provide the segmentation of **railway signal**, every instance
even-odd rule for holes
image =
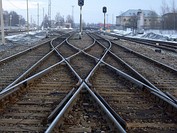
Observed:
[[[103,7],[103,13],[106,13],[107,12],[107,8],[105,7]]]
[[[104,6],[103,8],[104,18],[104,32],[105,30],[105,15],[107,11],[107,7]]]
[[[78,0],[78,4],[80,7],[80,34],[79,38],[81,39],[82,31],[82,7],[84,4],[84,0]]]
[[[83,6],[84,4],[84,0],[78,0],[78,4],[79,6]]]

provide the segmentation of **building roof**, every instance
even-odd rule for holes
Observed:
[[[175,15],[176,17],[177,13],[173,13],[169,12],[171,13],[167,13],[162,16],[162,17],[166,16]]]
[[[125,12],[118,16],[122,16],[129,17],[136,16],[138,12],[140,9],[136,10],[137,9],[129,9],[129,10]],[[153,15],[157,16],[158,18],[158,14],[156,12],[149,10],[140,10],[144,13],[144,17],[152,17],[152,15]],[[155,13],[156,14],[154,14],[154,13]]]

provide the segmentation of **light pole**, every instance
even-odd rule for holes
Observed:
[[[19,30],[21,30],[21,25],[20,20],[21,22],[21,16],[19,14]]]
[[[11,25],[12,19],[12,15],[10,15],[10,32],[11,30]]]
[[[81,39],[82,31],[82,7],[84,4],[84,0],[78,0],[78,4],[80,7],[80,34],[79,38]]]
[[[72,18],[73,24],[72,28],[74,28],[74,6],[72,6]]]
[[[37,3],[37,30],[39,30],[39,3]]]
[[[28,11],[29,13],[28,8],[28,0],[27,1],[27,32],[29,35],[29,14]]]
[[[107,25],[106,23],[107,26],[107,30],[108,28],[108,13],[107,16]]]
[[[5,44],[4,33],[4,24],[3,15],[2,4],[2,0],[0,0],[0,6],[1,20],[1,34],[2,40],[2,44]]]
[[[82,34],[82,6],[80,6],[80,34]]]

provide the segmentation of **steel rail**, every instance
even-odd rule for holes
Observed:
[[[81,91],[84,86],[84,83],[82,83],[77,90],[69,100],[58,114],[51,124],[50,125],[45,132],[46,133],[51,133],[57,124],[58,122],[61,118],[65,112],[69,107],[74,100],[78,95],[80,91]]]
[[[152,39],[140,38],[130,37],[118,35],[117,34],[105,33],[108,35],[118,38],[122,39],[126,38],[130,39],[128,38],[132,39],[137,40],[143,40],[150,43],[156,44],[156,43],[160,44],[164,44],[164,43],[168,45],[168,43],[170,47],[172,45],[177,46],[177,42],[168,41],[164,41]]]
[[[84,54],[96,59],[97,60],[99,59],[85,52],[86,50],[90,48],[95,44],[96,40],[94,39],[93,38],[93,43],[85,48],[84,49],[80,49],[76,47],[70,43],[69,42],[67,38],[67,43],[74,48],[79,51],[79,52],[71,56],[66,58],[68,61],[75,56],[81,53],[85,53]]]
[[[127,63],[115,54],[111,51],[109,51],[110,54],[122,63],[130,70],[131,70],[131,72],[136,76],[134,77],[138,77],[136,78],[141,81],[154,88],[157,90],[160,90],[155,86],[148,80],[144,77],[132,67]]]
[[[53,48],[50,52],[45,55],[38,61],[34,64],[26,71],[21,75],[14,81],[5,88],[1,91],[4,91],[8,89],[8,88],[12,86],[18,82],[23,78],[27,76],[34,70],[45,60],[54,52],[54,50]],[[54,40],[59,38],[62,36],[51,39]],[[63,43],[61,41],[61,43],[59,45]],[[51,42],[50,43],[51,45]]]
[[[151,89],[148,89],[148,92],[149,90],[152,94],[156,95],[160,95],[159,94],[161,95],[157,97],[161,98],[164,102],[165,101],[171,105],[176,109],[177,109],[177,105],[172,102],[167,98],[169,97],[165,98],[167,97],[162,97],[163,95],[153,88],[152,88],[147,85],[143,83],[138,80],[137,80],[126,74],[121,71],[118,70],[110,65],[105,63],[103,60],[105,56],[110,49],[110,46],[108,50],[107,48],[103,56],[102,57],[96,65],[89,74],[84,82],[81,84],[79,88],[75,94],[75,96],[78,95],[78,94],[83,87],[87,88],[91,95],[94,97],[93,94],[95,95],[88,86],[89,84],[87,79],[89,79],[88,77],[92,77],[90,76],[89,75],[93,75],[94,72],[98,66],[102,63],[103,63],[108,66],[114,70],[116,70],[116,73],[129,80],[133,83],[137,85],[141,88],[142,88],[142,89],[146,87]],[[55,119],[46,131],[46,133],[52,132],[53,128],[55,127],[59,120],[62,116],[70,105],[68,103],[69,103],[73,102],[71,100],[70,102],[71,98],[66,105],[65,106],[57,116]],[[118,126],[120,131],[124,130],[118,122],[117,124],[114,124]],[[100,101],[97,97],[95,98],[99,101]],[[109,109],[105,108],[106,111],[109,111],[107,110]],[[110,112],[107,114],[112,115]],[[74,94],[72,98],[74,99]],[[115,119],[114,117],[110,119]],[[65,108],[66,106],[67,108]],[[69,66],[69,63],[68,64]]]
[[[94,59],[95,59],[96,62],[99,61],[99,58],[96,57],[84,51],[82,51],[84,54]]]
[[[102,108],[109,117],[113,122],[116,126],[118,130],[118,132],[122,133],[126,133],[126,132],[122,126],[120,124],[115,118],[113,115],[105,106],[101,101],[90,88],[87,84],[84,83],[86,88],[88,91],[97,102]]]
[[[74,93],[76,89],[74,87],[65,97],[57,106],[52,112],[52,114],[51,112],[47,119],[48,122],[52,122],[52,120],[54,120],[56,116],[62,109],[70,98],[71,98]]]
[[[14,81],[5,88],[1,91],[3,91],[7,89],[12,86],[18,82],[23,78],[27,76],[35,69],[46,59],[50,56],[52,56],[50,55],[54,52],[52,51],[51,51],[48,53],[38,61],[34,64],[26,71],[21,75]]]
[[[84,81],[77,90],[69,100],[58,114],[51,124],[50,125],[45,132],[46,133],[51,133],[54,129],[64,114],[69,107],[77,97],[81,91],[81,90],[86,88],[86,89],[92,96],[101,107],[108,116],[109,116],[110,120],[112,120],[115,125],[119,131],[121,133],[126,133],[126,132],[119,123],[109,111],[99,99],[92,91],[87,85]]]
[[[143,40],[139,40],[129,39],[124,39],[126,40],[138,43],[143,44],[145,45],[154,47],[162,49],[168,51],[172,52],[177,53],[177,52],[176,48],[173,47],[172,49],[171,47],[167,45],[157,44],[159,45],[153,44],[152,44]]]
[[[11,94],[15,91],[19,90],[21,86],[25,85],[26,86],[31,82],[36,79],[41,77],[46,74],[54,68],[64,62],[64,60],[61,60],[61,61],[47,68],[32,76],[14,85],[5,90],[0,92],[0,100],[7,96],[7,95]]]
[[[16,58],[16,56],[19,56],[27,52],[32,50],[33,49],[40,47],[40,46],[45,44],[46,43],[50,42],[52,40],[50,39],[49,39],[45,41],[40,43],[40,44],[27,49],[17,53],[13,55],[12,55],[0,60],[0,64],[5,62],[11,59]]]
[[[77,73],[75,73],[75,72],[67,61],[56,49],[57,48],[52,49],[58,53],[56,54],[59,54],[62,59],[62,61],[59,61],[61,62],[55,64],[40,72],[24,80],[17,84],[15,84],[15,85],[0,93],[1,97],[0,98],[1,99],[7,96],[8,95],[12,94],[14,92],[19,90],[21,88],[19,87],[23,85],[27,85],[31,82],[37,78],[38,78],[49,72],[49,70],[50,70],[64,62],[66,62],[66,63],[74,73],[77,77]],[[120,131],[121,132],[125,132],[123,128],[121,126],[107,109],[104,107],[106,109],[104,109],[108,114],[108,116],[113,117],[110,119],[114,120],[115,125],[117,126]],[[87,85],[83,82],[80,86],[80,87],[84,87],[82,86],[83,84],[85,88]],[[79,91],[79,90],[80,89],[76,90]],[[92,96],[94,94],[93,92]],[[106,56],[106,53],[105,54]],[[102,105],[103,107],[103,104]]]
[[[176,112],[177,110],[177,105],[174,101],[174,100],[169,97],[164,93],[160,91],[158,91],[155,89],[151,87],[136,79],[127,74],[112,66],[107,63],[103,62],[106,66],[114,71],[116,71],[117,74],[123,77],[133,83],[140,87],[141,89],[145,89],[152,94],[159,98],[163,101],[167,103],[175,109]]]
[[[141,57],[146,59],[159,65],[162,66],[162,67],[172,71],[176,73],[177,73],[177,69],[173,68],[172,67],[158,61],[148,57],[135,51],[128,48],[122,46],[113,42],[112,43],[118,46],[131,52]]]
[[[142,39],[137,38],[127,37],[119,37],[120,39],[127,40],[132,42],[139,43],[145,45],[154,47],[162,49],[168,51],[172,52],[177,53],[176,48],[177,50],[177,47],[175,47],[165,44],[161,44],[161,42],[159,41],[154,41],[141,38]],[[174,42],[173,46],[175,44]],[[168,42],[163,42],[166,43]]]
[[[58,37],[53,37],[46,40],[43,42],[39,42],[41,43],[37,45],[22,51],[10,56],[0,60],[0,64],[8,60],[15,58],[15,57],[27,52],[32,50],[33,49],[40,47],[40,46],[46,44],[44,43],[48,43],[52,41],[51,40],[64,36],[67,34],[71,33],[69,31],[68,33],[61,35]]]
[[[70,38],[67,38],[66,41],[66,43],[72,47],[73,48],[79,51],[80,51],[82,50],[78,48],[70,43],[69,43],[68,39]]]
[[[127,79],[133,83],[137,85],[141,88],[143,88],[143,86],[145,86],[151,89],[149,90],[159,94],[160,95],[174,103],[174,100],[173,100],[163,92],[159,90],[154,89],[156,88],[151,87],[146,84],[142,82],[127,74],[116,68],[105,62],[101,62],[113,70],[116,71],[117,74],[125,78],[126,79]]]
[[[127,125],[125,120],[118,114],[117,113],[117,112],[113,110],[113,108],[106,102],[108,101],[104,101],[106,100],[97,92],[95,88],[94,89],[93,91],[94,93],[104,105],[111,113],[114,117],[120,124],[125,130],[127,126]]]
[[[103,104],[104,103],[100,103],[102,102],[97,98],[96,99],[96,95],[92,92],[92,94],[90,91],[92,90],[89,91],[93,96],[94,94],[95,99],[99,101],[99,104],[101,104],[101,106],[104,106],[104,109],[108,114],[114,122],[115,124],[118,128],[120,132],[125,132],[125,131],[117,121]],[[65,111],[66,110],[64,106],[64,109],[62,110],[61,111],[58,115],[54,121],[47,130],[46,133],[51,132],[58,122],[61,117]],[[65,61],[69,67],[70,67],[77,77],[78,77],[77,74],[64,57],[60,54],[58,50],[56,50],[56,51],[60,57],[63,57],[61,58],[65,59]],[[83,84],[87,87],[88,90],[88,86],[86,84],[88,83],[83,82],[80,86],[81,88]],[[75,93],[80,93],[78,91],[80,91],[80,87],[77,92]],[[69,107],[69,105],[65,105],[68,107]],[[80,53],[81,51],[77,52]],[[84,51],[81,52],[85,53],[84,52]],[[106,56],[106,51],[105,54]],[[71,103],[70,101],[69,103]]]
[[[68,66],[70,69],[75,75],[78,79],[79,81],[77,85],[81,84],[82,83],[82,79],[81,78],[73,68],[69,63],[67,59],[62,56],[60,52],[56,49],[58,47],[53,47],[53,48],[58,55],[63,59],[61,60],[65,60],[64,61]],[[53,43],[53,42],[54,41],[50,42]],[[79,50],[79,52],[80,52],[80,51]]]
[[[86,76],[85,82],[89,84],[90,86],[91,84],[89,82],[89,78],[93,75],[96,70],[97,68],[98,70],[98,66],[103,62],[103,60],[107,54],[110,49],[111,49],[112,45],[110,41],[108,40],[106,41],[108,41],[110,46],[108,47],[110,48],[106,48],[106,50],[102,57],[101,58],[95,66],[91,71],[87,77]]]
[[[177,100],[173,97],[169,95],[171,94],[166,94],[166,92],[164,92],[159,89],[148,80],[139,73],[133,68],[128,64],[125,62],[120,58],[116,55],[110,51],[109,50],[110,54],[111,54],[121,62],[136,75],[135,78],[137,76],[136,80],[137,79],[142,82],[155,89],[158,91],[159,91],[160,95],[164,95],[162,96],[165,97],[170,100],[176,103],[177,105]],[[109,64],[107,63],[103,61],[104,64]]]
[[[166,68],[167,66],[167,68],[175,72],[176,74],[177,72],[177,70],[170,67],[170,68],[168,68],[169,67],[168,66],[164,64],[150,58],[141,54],[130,49],[123,46],[117,44],[113,42],[110,43],[112,43],[119,46],[120,47],[128,51],[129,51],[134,54],[146,59],[152,61],[150,62],[155,62],[156,64],[160,64],[160,65],[164,67],[162,68]],[[176,100],[177,102],[177,100],[164,93],[149,81],[135,70],[135,71],[137,74],[137,75],[141,77],[143,81],[144,79],[145,83],[147,83],[152,87],[157,90],[161,93],[162,93],[162,95],[171,101],[172,101],[176,104],[177,104]],[[132,69],[134,72],[134,69],[125,62],[131,70]],[[117,56],[112,52],[110,51],[108,52],[113,53],[111,54],[115,55],[115,57],[119,57]],[[119,58],[119,60],[124,62],[123,60]],[[99,36],[99,37],[105,39],[103,37]]]
[[[55,49],[56,53],[61,57],[68,66],[70,69],[75,75],[78,79],[79,81],[77,85],[81,84],[82,83],[82,79],[74,69],[69,63],[60,53],[57,49]]]

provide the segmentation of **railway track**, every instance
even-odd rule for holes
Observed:
[[[8,132],[14,131],[16,132],[20,132],[24,131],[29,132],[41,131],[43,132],[46,128],[47,117],[52,110],[54,109],[57,104],[61,102],[65,95],[73,88],[74,88],[77,82],[76,77],[71,75],[68,68],[66,64],[62,64],[61,57],[60,58],[53,48],[48,54],[47,53],[41,62],[40,65],[36,66],[34,71],[28,76],[26,81],[22,81],[22,83],[19,83],[19,88],[11,87],[2,93],[1,98],[1,110],[2,108],[1,115],[1,119],[2,121],[0,125],[1,127],[1,131]],[[36,79],[31,83],[27,83],[28,79],[33,79],[33,77],[38,77],[38,76],[42,78]],[[51,70],[49,69],[54,68],[45,76],[41,77],[40,75],[44,73],[40,72],[41,71],[45,72]],[[57,39],[57,45],[61,43],[60,39]],[[54,42],[51,46],[54,48],[56,45]],[[4,97],[12,97],[8,99],[4,100]],[[10,125],[12,128],[10,129],[6,128]],[[4,107],[7,110],[3,110]]]
[[[177,69],[177,65],[176,60],[177,55],[173,53],[162,50],[159,54],[159,52],[156,52],[156,48],[150,46],[139,44],[141,43],[137,43],[124,40],[118,40],[119,43],[120,41],[122,45],[137,52],[142,54],[155,60],[157,60],[172,67],[172,68]],[[115,41],[112,41],[116,43],[117,43],[116,39]]]
[[[142,88],[137,87],[127,80],[116,74],[115,73],[117,72],[111,71],[107,66],[103,66],[99,68],[91,79],[90,82],[92,85],[92,89],[96,90],[108,103],[114,110],[118,114],[126,121],[127,127],[127,132],[175,132],[177,131],[175,118],[174,120],[165,113],[164,112],[158,105],[158,103],[154,103],[150,99],[152,98],[144,95],[141,89]]]
[[[127,81],[123,78],[124,79],[119,79],[120,77],[116,75],[115,73],[108,69],[106,70],[101,67],[100,70],[96,70],[99,71],[93,75],[97,75],[91,79],[90,83],[94,86],[91,87],[94,88],[93,91],[99,89],[97,90],[101,90],[100,94],[104,96],[105,99],[110,103],[112,102],[111,106],[115,107],[117,105],[118,107],[120,102],[122,106],[119,107],[123,110],[121,110],[122,113],[120,113],[116,112],[121,115],[125,120],[127,124],[127,131],[130,132],[152,132],[150,131],[160,132],[164,131],[165,132],[176,132],[176,123],[175,119],[171,120],[172,118],[164,113],[164,111],[159,107],[157,103],[153,103],[154,101],[153,99],[152,102],[147,102],[146,100],[150,98],[143,95],[143,91],[138,87],[134,86],[131,82]],[[115,102],[108,99],[112,99],[110,95],[114,97],[116,99],[117,95],[120,99]],[[115,81],[115,77],[117,76],[120,81]],[[98,49],[93,49],[92,53],[93,52],[99,50]],[[165,128],[161,128],[161,123],[164,127]],[[99,72],[103,72],[99,75],[101,76],[98,76]],[[68,114],[74,114],[72,111]],[[158,125],[154,126],[155,123],[158,123]],[[117,88],[121,88],[122,92]],[[109,94],[106,95],[107,91],[111,91],[107,93]],[[114,91],[117,91],[118,95],[115,94],[116,92]],[[132,109],[128,112],[127,109]],[[147,120],[144,120],[145,119],[147,115]],[[128,108],[124,105],[128,105]],[[96,78],[97,76],[99,77],[98,79]],[[102,89],[104,93],[102,94]],[[105,75],[109,75],[108,77]],[[113,81],[111,80],[109,79],[113,79]],[[123,97],[121,96],[124,95]],[[170,119],[169,121],[167,120]]]
[[[7,58],[0,61],[0,82],[1,80],[0,86],[0,90],[3,90],[6,86],[12,82],[23,73],[27,70],[35,63],[41,58],[49,52],[50,52],[51,48],[50,45],[50,41],[49,43],[48,41],[44,43],[36,47],[36,46],[32,48],[28,49],[13,56],[13,54],[11,57],[7,57]]]
[[[160,89],[165,92],[170,93],[170,96],[176,101],[176,83],[176,74],[177,70],[169,66],[157,61],[150,58],[149,57],[142,54],[131,49],[124,46],[122,45],[124,44],[123,41],[119,40],[121,41],[116,41],[116,43],[112,43],[112,46],[110,54],[112,52],[114,53],[110,55],[114,55],[113,56],[115,60],[115,56],[117,56],[118,60],[122,60],[127,63],[134,69],[144,77],[148,80],[149,83],[153,83],[150,86]],[[113,62],[110,62],[107,57],[107,61],[112,65],[120,69],[120,66]],[[131,72],[127,73],[135,78],[137,77],[132,75],[134,75],[135,74]],[[137,79],[143,82],[144,82],[143,80],[139,79]],[[124,71],[123,69],[120,70]]]
[[[82,50],[88,47],[93,43],[93,39],[89,37],[86,33],[82,33],[84,34],[82,38],[82,40],[77,39],[79,38],[79,35],[77,34],[73,35],[68,41],[68,43],[69,43],[76,47],[76,48],[80,48],[78,49]]]
[[[168,69],[168,68],[163,67],[159,64],[151,60],[146,59],[143,57],[138,55],[133,52],[131,51],[133,50],[126,49],[120,46],[120,44],[113,44],[112,49],[111,49],[113,53],[114,53],[129,64],[140,73],[147,79],[157,87],[163,91],[166,92],[166,91],[171,93],[173,96],[177,97],[177,90],[176,85],[177,81],[176,72]]]
[[[110,35],[116,37],[126,40],[127,40],[131,42],[134,42],[149,46],[150,46],[164,50],[174,52],[172,53],[177,53],[177,43],[169,42],[152,40],[139,38],[133,38],[121,36],[114,35]]]
[[[54,46],[50,44],[51,39],[46,42],[44,42],[41,44],[20,52],[16,54],[6,58],[0,61],[1,67],[2,65],[1,72],[2,70],[1,83],[1,90],[5,90],[10,87],[19,82],[43,70],[52,65],[53,65],[61,60],[61,58],[57,56],[57,54],[52,49],[58,45],[63,42],[63,40],[67,38],[69,34],[65,34],[53,40],[57,40],[58,43]]]
[[[1,126],[0,130],[6,132],[11,132],[9,131],[18,132],[37,132],[35,131],[44,132],[47,127],[46,122],[47,124],[47,118],[52,110],[54,109],[56,105],[60,103],[67,93],[75,86],[77,82],[76,78],[69,73],[69,69],[65,66],[61,65],[59,65],[48,74],[46,76],[36,80],[26,88],[24,88],[28,91],[19,98],[15,100],[12,102],[16,102],[13,104],[8,107],[2,112],[1,113],[0,120],[1,118],[0,125]],[[12,128],[6,128],[10,126]],[[16,100],[17,100],[17,102],[14,101]]]
[[[177,105],[164,94],[130,76],[124,72],[131,73],[132,70],[124,64],[120,64],[115,54],[111,52],[111,49],[113,44],[92,34],[85,34],[81,40],[74,38],[78,35],[71,36],[60,42],[56,39],[51,42],[52,50],[51,54],[55,57],[49,56],[52,61],[51,65],[47,65],[47,63],[43,62],[44,68],[40,67],[37,70],[33,76],[33,74],[19,83],[11,87],[6,91],[0,95],[1,110],[0,125],[1,126],[0,130],[6,132],[14,131],[19,132],[62,132],[74,133],[75,132],[127,132],[176,132],[176,115]],[[119,65],[121,70],[116,69],[115,65]],[[160,127],[161,123],[164,127]],[[6,128],[10,126],[11,128]]]
[[[118,43],[123,42],[120,44],[135,51],[151,58],[155,60],[157,60],[175,69],[177,69],[176,58],[177,54],[176,53],[176,43],[168,42],[159,41],[151,40],[139,39],[135,39],[126,37],[116,36],[118,35],[107,34],[109,39],[109,37],[114,37],[110,39],[112,39],[112,42],[116,42],[114,43],[120,42]],[[163,47],[161,49],[161,45],[167,45],[167,48]],[[168,51],[168,46],[171,49],[169,50]],[[119,39],[118,41],[116,40]],[[147,41],[147,45],[146,43]],[[136,41],[137,40],[139,41]]]

